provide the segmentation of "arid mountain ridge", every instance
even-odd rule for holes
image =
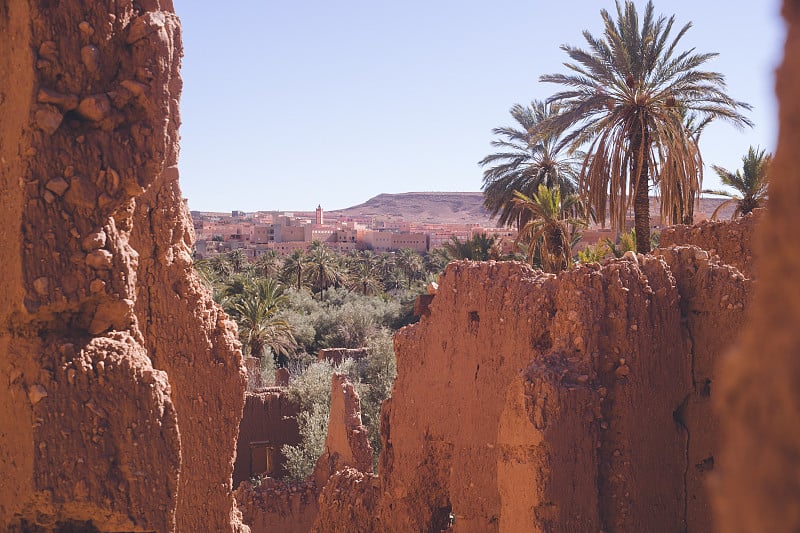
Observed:
[[[328,212],[336,216],[378,216],[398,218],[412,222],[425,223],[472,223],[488,226],[494,225],[490,215],[483,207],[483,192],[409,192],[407,193],[383,193],[371,198],[362,204],[339,210]]]
[[[460,224],[478,224],[485,227],[495,226],[497,221],[483,208],[483,192],[410,192],[406,193],[384,193],[373,197],[361,204],[343,209],[328,211],[331,216],[366,216],[389,217],[419,223]],[[703,213],[710,217],[714,210],[725,199],[715,198],[701,198],[698,213]],[[652,197],[651,206],[651,213],[656,214],[659,208],[658,200]],[[720,215],[721,220],[730,217],[730,209],[723,209]]]

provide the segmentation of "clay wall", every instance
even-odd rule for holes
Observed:
[[[361,423],[360,399],[353,385],[344,374],[333,374],[331,382],[331,403],[328,429],[323,453],[317,462],[310,478],[304,482],[285,482],[269,478],[241,482],[234,495],[242,512],[244,523],[250,526],[253,533],[268,533],[274,531],[289,533],[303,533],[309,531],[316,520],[319,509],[317,501],[320,491],[328,485],[329,478],[339,479],[341,470],[352,470],[361,478],[375,479],[371,476],[372,464],[372,450],[369,444],[366,428]],[[355,524],[343,524],[340,516],[338,531],[351,531]],[[248,395],[248,406],[251,398],[264,395]],[[359,500],[355,505],[363,505]],[[323,527],[334,527],[330,524]]]
[[[271,458],[272,473],[271,477],[279,479],[284,477],[286,473],[284,465],[285,460],[280,450],[283,445],[298,445],[301,439],[299,434],[297,421],[298,405],[281,389],[270,389],[256,393],[246,393],[245,404],[239,428],[239,434],[236,446],[236,459],[233,471],[233,486],[238,487],[240,483],[262,473],[260,468],[266,465],[258,455],[267,453],[265,447],[269,446],[273,451]]]
[[[234,494],[238,505],[242,512],[244,522],[251,528],[252,533],[305,533],[310,531],[319,511],[317,486],[312,482],[303,482],[287,483],[268,479],[255,486],[248,481],[241,482]],[[347,524],[340,531],[350,531],[351,524]]]
[[[455,531],[644,531],[709,530],[711,521],[705,480],[720,446],[712,433],[716,423],[711,407],[714,362],[741,326],[752,282],[732,267],[721,264],[698,247],[679,247],[655,256],[637,256],[576,268],[555,278],[518,263],[451,263],[443,275],[429,314],[394,337],[399,371],[392,398],[384,406],[382,430],[384,443],[380,464],[380,496],[373,498],[374,513],[359,512],[354,502],[367,498],[362,489],[334,501],[323,497],[315,531],[334,531],[352,519],[351,528],[367,531],[438,531],[447,528],[452,513]]]
[[[243,401],[244,375],[234,326],[213,303],[191,270],[192,226],[177,185],[179,70],[181,53],[180,26],[169,0],[68,3],[21,1],[5,3],[0,12],[0,186],[0,243],[4,256],[0,269],[4,282],[0,291],[0,368],[7,378],[0,386],[0,530],[148,531],[243,531],[231,493],[232,452]]]
[[[777,148],[771,169],[770,197],[763,222],[756,231],[759,285],[754,296],[754,305],[736,349],[721,363],[717,399],[725,444],[718,462],[715,509],[720,532],[772,531],[786,533],[800,529],[800,414],[797,407],[800,403],[800,327],[800,235],[796,230],[800,225],[800,101],[797,97],[800,86],[800,3],[788,0],[783,2],[783,15],[789,25],[783,63],[777,72],[776,91],[778,96],[780,125]]]
[[[748,277],[754,277],[756,269],[756,263],[754,259],[754,232],[763,215],[763,209],[758,209],[749,215],[729,221],[717,221],[707,220],[691,226],[683,225],[670,226],[662,230],[660,240],[660,246],[666,248],[675,245],[694,245],[706,250],[711,254],[719,257],[721,262],[735,267]]]

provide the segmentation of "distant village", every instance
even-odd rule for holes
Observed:
[[[307,250],[313,241],[320,241],[332,250],[343,252],[354,250],[371,250],[375,252],[386,252],[410,249],[422,254],[441,246],[455,238],[462,242],[481,234],[495,236],[503,254],[512,252],[517,229],[502,227],[489,227],[474,223],[453,224],[417,223],[386,215],[341,216],[326,214],[320,204],[314,212],[261,211],[250,213],[235,211],[228,213],[192,211],[196,241],[195,258],[202,259],[240,249],[252,261],[271,249],[283,257],[298,249]],[[595,225],[584,230],[578,249],[606,238],[616,239],[617,234],[609,228]],[[702,199],[695,215],[695,222],[708,218],[718,204],[718,200]],[[654,229],[659,229],[660,218],[653,212]],[[627,225],[633,227],[632,217]],[[658,210],[654,201],[653,210]]]
[[[422,254],[441,246],[455,237],[463,242],[479,234],[495,235],[510,249],[517,232],[509,228],[484,227],[478,224],[438,224],[409,222],[395,217],[379,216],[330,216],[325,214],[322,207],[318,206],[315,212],[263,212],[247,213],[233,210],[230,214],[192,211],[196,236],[196,258],[200,259],[242,248],[248,258],[255,259],[268,250],[274,250],[280,255],[287,255],[298,249],[307,250],[313,241],[320,241],[333,250],[341,252],[364,249],[380,252],[410,249]]]

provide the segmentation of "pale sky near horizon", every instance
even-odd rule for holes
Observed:
[[[320,203],[327,211],[352,206],[383,192],[441,191],[480,191],[483,170],[476,163],[491,151],[492,127],[515,125],[507,110],[514,104],[548,97],[557,87],[537,81],[540,75],[566,71],[561,43],[584,47],[583,30],[601,36],[600,9],[615,10],[613,0],[562,0],[555,2],[512,0],[359,0],[321,1],[235,0],[223,3],[206,0],[173,0],[183,26],[184,52],[180,170],[182,191],[193,211],[313,210]],[[705,67],[725,74],[730,96],[754,106],[748,115],[756,127],[741,132],[726,123],[712,124],[700,138],[704,161],[735,170],[751,143],[773,152],[777,135],[777,110],[774,95],[774,70],[780,60],[785,32],[777,0],[711,2],[700,0],[655,0],[656,12],[675,16],[679,27],[690,20],[694,25],[681,41],[684,49],[721,54]],[[720,187],[714,172],[707,167],[704,187]],[[645,0],[635,0],[641,14]]]

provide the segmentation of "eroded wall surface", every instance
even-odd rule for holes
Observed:
[[[789,25],[783,63],[777,73],[776,91],[778,96],[780,127],[777,148],[771,170],[770,197],[763,223],[757,230],[759,261],[759,283],[754,299],[754,308],[737,349],[721,366],[721,394],[717,395],[725,445],[720,461],[716,507],[719,530],[726,532],[745,532],[764,531],[787,532],[800,530],[800,389],[800,235],[796,230],[800,221],[800,101],[797,97],[800,86],[800,3],[786,0],[783,5],[783,15]]]
[[[372,486],[377,486],[377,479],[372,474],[372,453],[366,429],[362,424],[360,398],[353,385],[345,374],[334,373],[331,380],[331,399],[330,414],[324,450],[308,480],[297,482],[279,481],[276,476],[244,481],[238,485],[235,496],[243,515],[243,519],[253,533],[268,533],[274,531],[290,533],[302,533],[310,530],[315,523],[322,523],[327,530],[350,531],[359,526],[356,522],[340,515],[338,511],[328,514],[335,520],[329,521],[327,516],[317,521],[319,509],[318,498],[323,489],[329,492],[328,485],[341,485],[342,471],[353,471],[357,479],[369,479]],[[298,406],[286,398],[285,393],[274,391],[249,395],[245,412],[245,419],[250,415],[249,424],[261,430],[260,435],[275,439],[281,437],[281,429],[292,429],[297,437],[297,420],[289,421],[290,426],[282,425],[275,419],[279,408],[288,402],[296,414]],[[347,498],[354,497],[351,504],[355,508],[363,508],[365,501],[349,493]],[[258,425],[256,412],[260,411],[268,415]],[[243,436],[247,434],[244,419],[242,425]],[[244,444],[240,435],[240,455]],[[339,489],[331,489],[335,495],[340,493]],[[241,459],[237,457],[237,466]]]
[[[657,258],[645,257],[580,268],[553,278],[513,264],[455,264],[443,277],[429,318],[397,335],[398,381],[389,407],[384,492],[393,496],[381,509],[382,526],[398,522],[397,530],[408,529],[439,527],[443,510],[452,509],[458,531],[540,531],[681,531],[691,519],[688,501],[708,499],[702,487],[689,487],[687,452],[692,428],[680,410],[696,393],[693,359],[712,356],[708,351],[697,354],[682,318],[681,300],[719,297],[705,293],[683,294],[675,279],[698,268],[691,263],[702,262],[707,271],[720,271],[705,253],[693,247],[676,260],[673,268]],[[720,284],[747,283],[737,271],[722,269]]]
[[[374,482],[349,475],[330,478],[329,486],[353,485],[349,495],[324,488],[314,531],[333,531],[346,524],[358,531],[440,531],[448,527],[461,532],[522,531],[697,531],[711,529],[710,498],[704,483],[713,466],[720,442],[705,427],[716,424],[710,402],[715,390],[713,364],[741,325],[753,283],[734,268],[722,264],[695,246],[665,250],[654,256],[636,256],[578,268],[555,277],[516,263],[451,263],[443,275],[429,314],[394,337],[399,370],[392,397],[384,407],[379,496],[371,487]],[[360,509],[356,501],[369,503],[370,513]]]
[[[759,222],[763,216],[763,209],[758,209],[744,217],[726,221],[717,221],[707,220],[691,226],[679,225],[664,228],[661,233],[660,245],[665,248],[676,245],[695,245],[720,258],[721,262],[734,266],[746,276],[751,278],[755,276],[757,267],[754,251],[754,233]]]
[[[169,0],[71,2],[19,0],[0,5],[0,184],[0,247],[3,251],[0,294],[0,365],[4,378],[0,385],[0,527],[7,530],[96,529],[107,531],[231,531],[238,528],[231,492],[232,454],[243,400],[244,378],[234,327],[213,304],[190,269],[192,227],[177,185],[180,25]]]

